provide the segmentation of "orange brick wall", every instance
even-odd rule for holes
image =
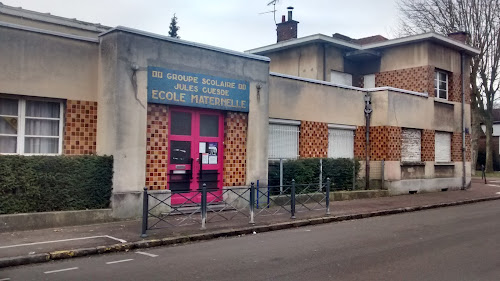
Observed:
[[[328,125],[327,123],[307,121],[301,121],[299,139],[299,156],[303,158],[309,158],[318,157],[323,158],[327,157],[328,151]]]
[[[354,157],[360,159],[365,159],[366,141],[366,126],[358,126],[355,133],[354,146]]]
[[[435,161],[435,130],[429,130],[425,129],[423,130],[422,130],[421,151],[421,161]]]
[[[370,127],[370,160],[375,161],[380,161],[385,159],[387,161],[401,161],[401,136],[402,130],[400,127],[388,126],[376,126],[374,127]],[[365,159],[365,154],[366,143],[365,136],[365,126],[359,126],[356,131],[355,142],[355,158]]]
[[[147,140],[146,155],[146,181],[145,185],[150,189],[167,189],[167,174],[168,152],[168,107],[164,105],[154,104],[148,104],[147,111],[147,132],[146,136]]]
[[[224,124],[225,129],[224,138],[224,157],[223,178],[224,186],[238,186],[246,184],[246,147],[248,124],[248,115],[245,113],[227,112]]]
[[[452,140],[451,147],[452,145],[451,157],[451,161],[454,162],[461,162],[462,160],[462,150],[461,152],[462,144],[462,137],[461,132],[454,132],[452,136]],[[465,136],[466,156],[465,154],[466,161],[471,161],[471,138],[470,134],[466,134]]]
[[[424,67],[419,67],[404,69],[390,71],[377,73],[375,76],[375,81],[376,87],[388,86],[408,90],[419,92],[427,92],[430,98],[434,96],[434,74],[435,68],[432,66],[422,66]]]
[[[65,155],[79,155],[96,154],[97,119],[97,102],[72,100],[67,100],[66,105],[63,149]]]

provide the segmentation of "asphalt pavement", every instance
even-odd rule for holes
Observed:
[[[326,224],[231,238],[225,238],[170,247],[162,247],[75,259],[9,268],[0,272],[0,280],[213,280],[498,280],[500,274],[500,241],[498,237],[499,230],[500,200],[480,203],[358,220]]]

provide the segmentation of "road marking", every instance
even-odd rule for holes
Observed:
[[[496,187],[500,187],[500,185],[498,185],[488,184],[488,186]]]
[[[500,194],[500,192],[496,192],[496,194]],[[0,281],[1,281],[1,280],[0,279]]]
[[[8,281],[12,279],[9,278],[3,278],[5,279],[0,279],[0,281]]]
[[[79,268],[77,267],[73,267],[71,268],[62,269],[58,270],[49,271],[43,272],[46,274],[56,273],[66,271],[75,270]]]
[[[106,264],[112,264],[126,262],[134,260],[135,259],[123,259],[125,260],[120,260],[116,261],[106,262]]]
[[[145,252],[137,251],[135,253],[144,255],[152,257],[158,257],[158,255],[153,254]]]
[[[43,244],[56,243],[72,241],[81,240],[91,239],[102,238],[108,238],[122,243],[126,243],[126,241],[125,240],[106,235],[101,235],[103,236],[94,236],[86,237],[74,238],[58,240],[48,241],[37,242],[22,244],[11,245],[5,246],[0,246],[0,249],[10,248],[17,247],[27,246]]]

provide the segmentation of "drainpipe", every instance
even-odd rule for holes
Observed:
[[[365,155],[366,157],[365,162],[366,160],[365,167],[365,179],[366,183],[365,185],[365,189],[369,189],[369,184],[370,176],[369,178],[370,172],[370,155],[369,157],[370,149],[370,142],[369,138],[370,124],[370,119],[372,111],[371,101],[371,97],[369,93],[367,92],[366,92],[364,97],[365,105],[364,114],[365,112],[366,128],[366,142]]]
[[[323,81],[327,81],[326,64],[326,45],[324,42],[322,46],[323,52]]]
[[[462,126],[462,157],[463,167],[462,190],[466,190],[466,160],[465,156],[466,152],[465,135],[465,74],[465,68],[464,70],[465,64],[465,56],[464,52],[461,52],[461,78],[462,88],[461,92],[462,100],[461,106]]]

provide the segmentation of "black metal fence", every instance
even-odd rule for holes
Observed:
[[[240,187],[220,189],[216,190],[207,188],[205,183],[200,190],[187,193],[172,193],[168,191],[150,191],[144,187],[143,202],[142,237],[146,237],[148,230],[199,224],[203,230],[209,223],[232,220],[236,218],[241,219],[247,219],[250,224],[254,224],[259,217],[272,216],[280,214],[289,214],[292,219],[296,218],[296,213],[317,210],[324,210],[326,214],[330,215],[330,178],[323,184],[319,183],[311,184],[296,184],[293,179],[291,185],[283,186],[273,186],[259,187],[253,183],[248,187]],[[172,204],[171,199],[174,194],[184,202],[180,204]]]

